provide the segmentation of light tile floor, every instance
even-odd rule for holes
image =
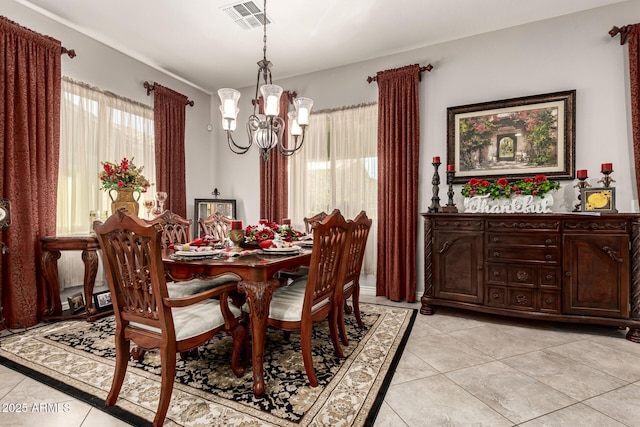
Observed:
[[[640,346],[624,339],[625,331],[616,328],[529,321],[444,308],[439,308],[434,316],[418,315],[409,340],[375,423],[376,427],[429,426],[486,426],[491,427],[512,426],[605,427],[640,426]],[[113,427],[126,425],[117,419],[7,368],[0,365],[0,426],[16,426]],[[383,298],[362,295],[363,302],[419,308],[420,304],[392,303]],[[57,411],[38,414],[32,410],[34,404],[57,403]],[[27,413],[15,413],[16,404],[26,404]]]

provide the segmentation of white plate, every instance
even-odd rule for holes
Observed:
[[[302,247],[312,247],[313,245],[313,241],[296,241],[298,242],[294,243],[296,245]]]
[[[299,248],[291,247],[285,247],[281,248],[267,248],[261,250],[266,253],[297,253],[299,252]]]
[[[177,251],[176,250],[175,255],[185,257],[194,257],[211,256],[215,255],[220,251],[212,250],[208,250],[206,251]]]

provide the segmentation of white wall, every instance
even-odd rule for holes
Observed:
[[[207,130],[207,126],[210,122],[210,95],[139,62],[78,32],[13,1],[3,0],[1,14],[21,25],[42,34],[51,36],[61,41],[63,46],[76,51],[77,56],[72,59],[66,55],[62,55],[62,71],[63,75],[148,105],[153,106],[153,95],[147,97],[146,90],[143,86],[144,81],[157,82],[185,95],[196,104],[192,107],[186,107],[186,119],[187,199],[188,215],[192,217],[193,203],[194,199],[212,197],[215,173],[214,163],[213,133]],[[154,183],[155,178],[148,177]],[[118,159],[104,159],[113,161]]]
[[[606,7],[419,49],[404,53],[278,81],[277,63],[273,69],[276,83],[315,100],[314,109],[333,108],[377,100],[377,85],[366,83],[366,77],[375,75],[377,71],[417,63],[423,66],[432,63],[434,70],[423,73],[420,91],[421,117],[420,212],[425,212],[431,202],[432,156],[446,157],[447,125],[447,107],[576,89],[576,169],[589,169],[589,182],[596,187],[601,163],[610,162],[614,164],[617,194],[617,207],[622,213],[637,210],[637,193],[635,189],[629,101],[627,47],[619,46],[619,37],[613,39],[607,34],[613,25],[620,26],[640,22],[640,3],[635,0]],[[256,220],[259,207],[257,153],[236,156],[223,149],[219,154],[219,173],[231,176],[241,171],[246,179],[233,181],[232,191],[236,197],[243,200],[247,220]],[[562,181],[563,187],[556,195],[555,211],[570,211],[576,203],[574,181]],[[418,297],[423,292],[422,237],[418,239]],[[253,88],[244,91],[241,106],[245,111],[252,94]],[[462,198],[456,185],[456,204],[461,208]],[[440,198],[446,197],[445,190],[440,188]],[[422,218],[419,218],[419,229],[422,236]]]

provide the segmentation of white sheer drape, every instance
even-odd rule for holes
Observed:
[[[89,234],[91,228],[89,210],[110,211],[111,200],[106,192],[100,190],[98,174],[102,167],[101,162],[106,161],[118,163],[125,157],[133,160],[136,166],[144,166],[143,175],[153,183],[155,179],[155,153],[153,131],[153,109],[137,102],[121,98],[116,95],[64,78],[62,84],[60,157],[57,208],[57,235],[82,234]],[[58,263],[61,289],[82,284],[83,276],[83,265],[78,254],[63,253]]]
[[[347,219],[355,217],[361,210],[365,210],[373,222],[367,245],[363,269],[363,274],[374,274],[376,264],[377,226],[377,104],[343,109],[324,113],[312,114],[303,147],[300,152],[290,158],[289,173],[289,213],[295,228],[304,229],[303,218],[311,216],[323,210],[328,213],[337,207]]]

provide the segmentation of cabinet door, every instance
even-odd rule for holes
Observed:
[[[482,233],[446,231],[435,231],[434,236],[433,256],[434,276],[434,297],[465,302],[482,303],[483,296],[482,287],[482,267],[483,245]]]
[[[630,261],[629,238],[625,235],[592,234],[588,235],[564,235],[564,258],[563,313],[572,314],[625,318],[629,318],[630,268]]]

